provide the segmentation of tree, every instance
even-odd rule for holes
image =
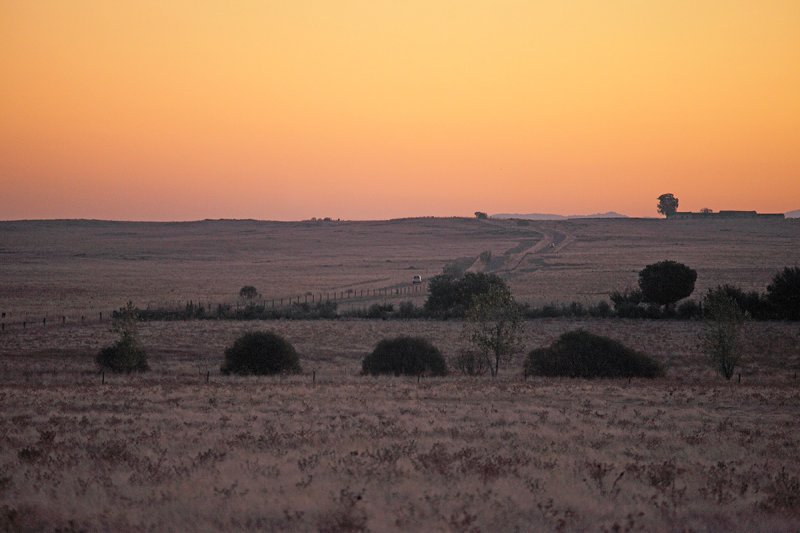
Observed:
[[[476,273],[469,272],[461,276],[450,274],[440,274],[430,279],[428,287],[429,294],[425,304],[425,310],[430,313],[447,316],[464,316],[472,304],[474,298],[495,289],[511,297],[511,292],[504,280],[494,274]]]
[[[639,274],[639,284],[644,301],[662,305],[670,306],[682,299],[691,295],[694,289],[698,273],[684,264],[673,261],[662,261],[646,266]]]
[[[713,210],[709,208],[705,207],[700,209],[700,213],[705,214],[712,214],[713,212]]]
[[[126,305],[113,313],[112,318],[112,332],[119,334],[119,340],[112,345],[104,348],[96,355],[96,362],[101,368],[110,370],[114,372],[124,372],[128,373],[136,371],[140,372],[148,370],[147,356],[139,341],[138,330],[138,311],[130,300]]]
[[[781,271],[775,274],[771,282],[768,286],[766,296],[767,300],[779,317],[783,319],[794,320],[800,320],[800,267],[786,267]]]
[[[674,215],[677,211],[679,203],[679,199],[671,193],[665,193],[658,197],[659,202],[657,205],[657,211],[667,217]]]
[[[481,357],[488,361],[492,376],[496,378],[501,360],[511,359],[520,347],[520,340],[521,314],[519,307],[509,292],[498,286],[493,286],[486,292],[474,296],[471,306],[468,311],[465,335]]]
[[[723,291],[719,290],[707,293],[704,303],[705,329],[703,337],[703,347],[710,361],[715,368],[725,379],[730,380],[739,361],[740,355],[738,348],[738,341],[744,317],[742,311],[734,300]]]
[[[258,292],[255,286],[250,285],[246,285],[241,288],[239,292],[240,298],[247,300],[252,300],[258,296]]]
[[[487,219],[488,217],[487,213],[479,211],[476,211],[474,214],[476,218],[476,219],[481,220]]]

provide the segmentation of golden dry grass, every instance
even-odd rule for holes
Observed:
[[[0,502],[0,523],[13,528],[85,528],[91,530],[182,530],[193,529],[506,531],[517,530],[593,530],[648,531],[691,530],[793,531],[800,527],[800,431],[800,383],[792,376],[800,361],[800,331],[792,324],[751,323],[742,384],[725,382],[711,374],[694,341],[698,326],[687,322],[553,319],[525,322],[526,346],[542,345],[575,326],[614,336],[638,348],[646,348],[669,367],[667,378],[653,381],[522,380],[519,357],[498,378],[378,379],[357,376],[360,359],[379,338],[403,332],[431,337],[451,357],[460,348],[461,323],[417,321],[319,321],[147,323],[140,336],[151,353],[152,372],[138,376],[106,376],[104,386],[92,362],[96,348],[114,337],[102,326],[38,329],[7,335],[0,351]],[[288,378],[221,377],[218,372],[224,347],[244,330],[270,328],[285,334],[301,351],[305,375]]]

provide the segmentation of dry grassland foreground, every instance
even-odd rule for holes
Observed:
[[[142,341],[151,352],[151,372],[141,375],[100,377],[91,361],[97,347],[113,338],[105,326],[69,327],[7,332],[0,342],[0,530],[177,531],[230,530],[319,531],[797,531],[800,527],[800,386],[792,373],[798,366],[797,325],[752,323],[743,383],[726,383],[712,374],[696,348],[697,325],[688,322],[560,319],[525,322],[526,347],[538,346],[575,327],[610,335],[650,352],[669,367],[667,377],[652,381],[521,379],[518,358],[497,378],[372,378],[357,376],[360,359],[379,338],[404,332],[427,336],[452,357],[460,344],[461,323],[416,321],[194,322],[142,324]],[[298,346],[305,374],[286,378],[222,377],[218,372],[224,346],[246,329],[275,329]]]

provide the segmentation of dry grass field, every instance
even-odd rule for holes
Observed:
[[[151,372],[140,375],[99,375],[93,359],[99,348],[115,340],[108,323],[31,324],[0,333],[0,531],[261,530],[338,531],[798,531],[800,525],[800,324],[781,322],[746,323],[740,382],[727,383],[711,371],[698,345],[703,324],[693,321],[600,319],[543,319],[524,322],[524,348],[546,346],[564,332],[578,328],[609,336],[652,355],[667,366],[666,377],[655,380],[522,379],[522,354],[501,369],[499,378],[371,378],[359,376],[361,358],[383,337],[405,334],[425,336],[453,358],[464,345],[461,322],[416,320],[220,321],[150,322],[140,325],[141,340],[150,357]],[[95,222],[0,223],[0,307],[13,317],[115,309],[129,298],[139,303],[189,300],[233,301],[241,285],[255,284],[266,297],[361,287],[389,287],[407,283],[415,271],[430,277],[454,259],[505,275],[521,301],[538,302],[603,299],[609,290],[636,283],[636,272],[647,263],[670,257],[698,269],[698,291],[724,281],[761,291],[777,268],[800,262],[800,223],[785,221],[717,222],[634,220],[517,223],[455,219],[418,219],[386,222],[309,223],[205,222],[181,224],[130,224]],[[224,349],[242,332],[267,329],[278,331],[297,347],[305,373],[285,378],[224,377],[218,373]],[[475,260],[484,249],[493,251],[488,265]]]
[[[0,526],[10,530],[175,530],[242,529],[348,531],[420,530],[433,531],[596,530],[601,531],[796,531],[800,524],[800,384],[795,373],[800,366],[800,328],[794,323],[749,323],[741,383],[726,383],[710,371],[697,347],[698,323],[670,321],[546,319],[525,322],[525,346],[548,344],[562,332],[578,327],[617,338],[649,352],[668,366],[667,378],[652,381],[521,379],[521,357],[504,367],[499,378],[371,378],[358,376],[361,358],[382,337],[412,332],[433,339],[450,358],[463,343],[459,321],[367,321],[179,322],[142,324],[141,337],[150,354],[151,373],[131,376],[105,375],[105,385],[93,365],[93,354],[113,337],[105,325],[31,329],[6,336],[0,352]],[[224,348],[245,330],[273,329],[285,335],[300,351],[305,374],[286,378],[227,378],[218,374]]]

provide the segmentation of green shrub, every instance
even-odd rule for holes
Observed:
[[[429,341],[423,338],[406,336],[402,336],[394,338],[381,340],[376,346],[371,354],[366,356],[362,364],[362,374],[376,375],[381,374],[398,375],[428,375],[441,376],[447,373],[446,363],[440,351]]]
[[[525,375],[577,377],[587,378],[604,377],[642,377],[651,378],[662,376],[664,372],[660,364],[646,355],[629,348],[615,340],[580,330],[565,333],[550,347],[532,350],[526,358],[524,369]]]
[[[293,346],[281,336],[272,332],[249,332],[238,338],[225,352],[225,360],[221,368],[222,374],[263,375],[301,373],[301,368],[298,356]]]
[[[138,320],[138,311],[131,301],[125,306],[112,313],[112,331],[119,334],[119,340],[112,345],[104,348],[96,355],[96,363],[103,369],[121,373],[140,372],[149,370],[146,353],[139,341],[137,324]]]

